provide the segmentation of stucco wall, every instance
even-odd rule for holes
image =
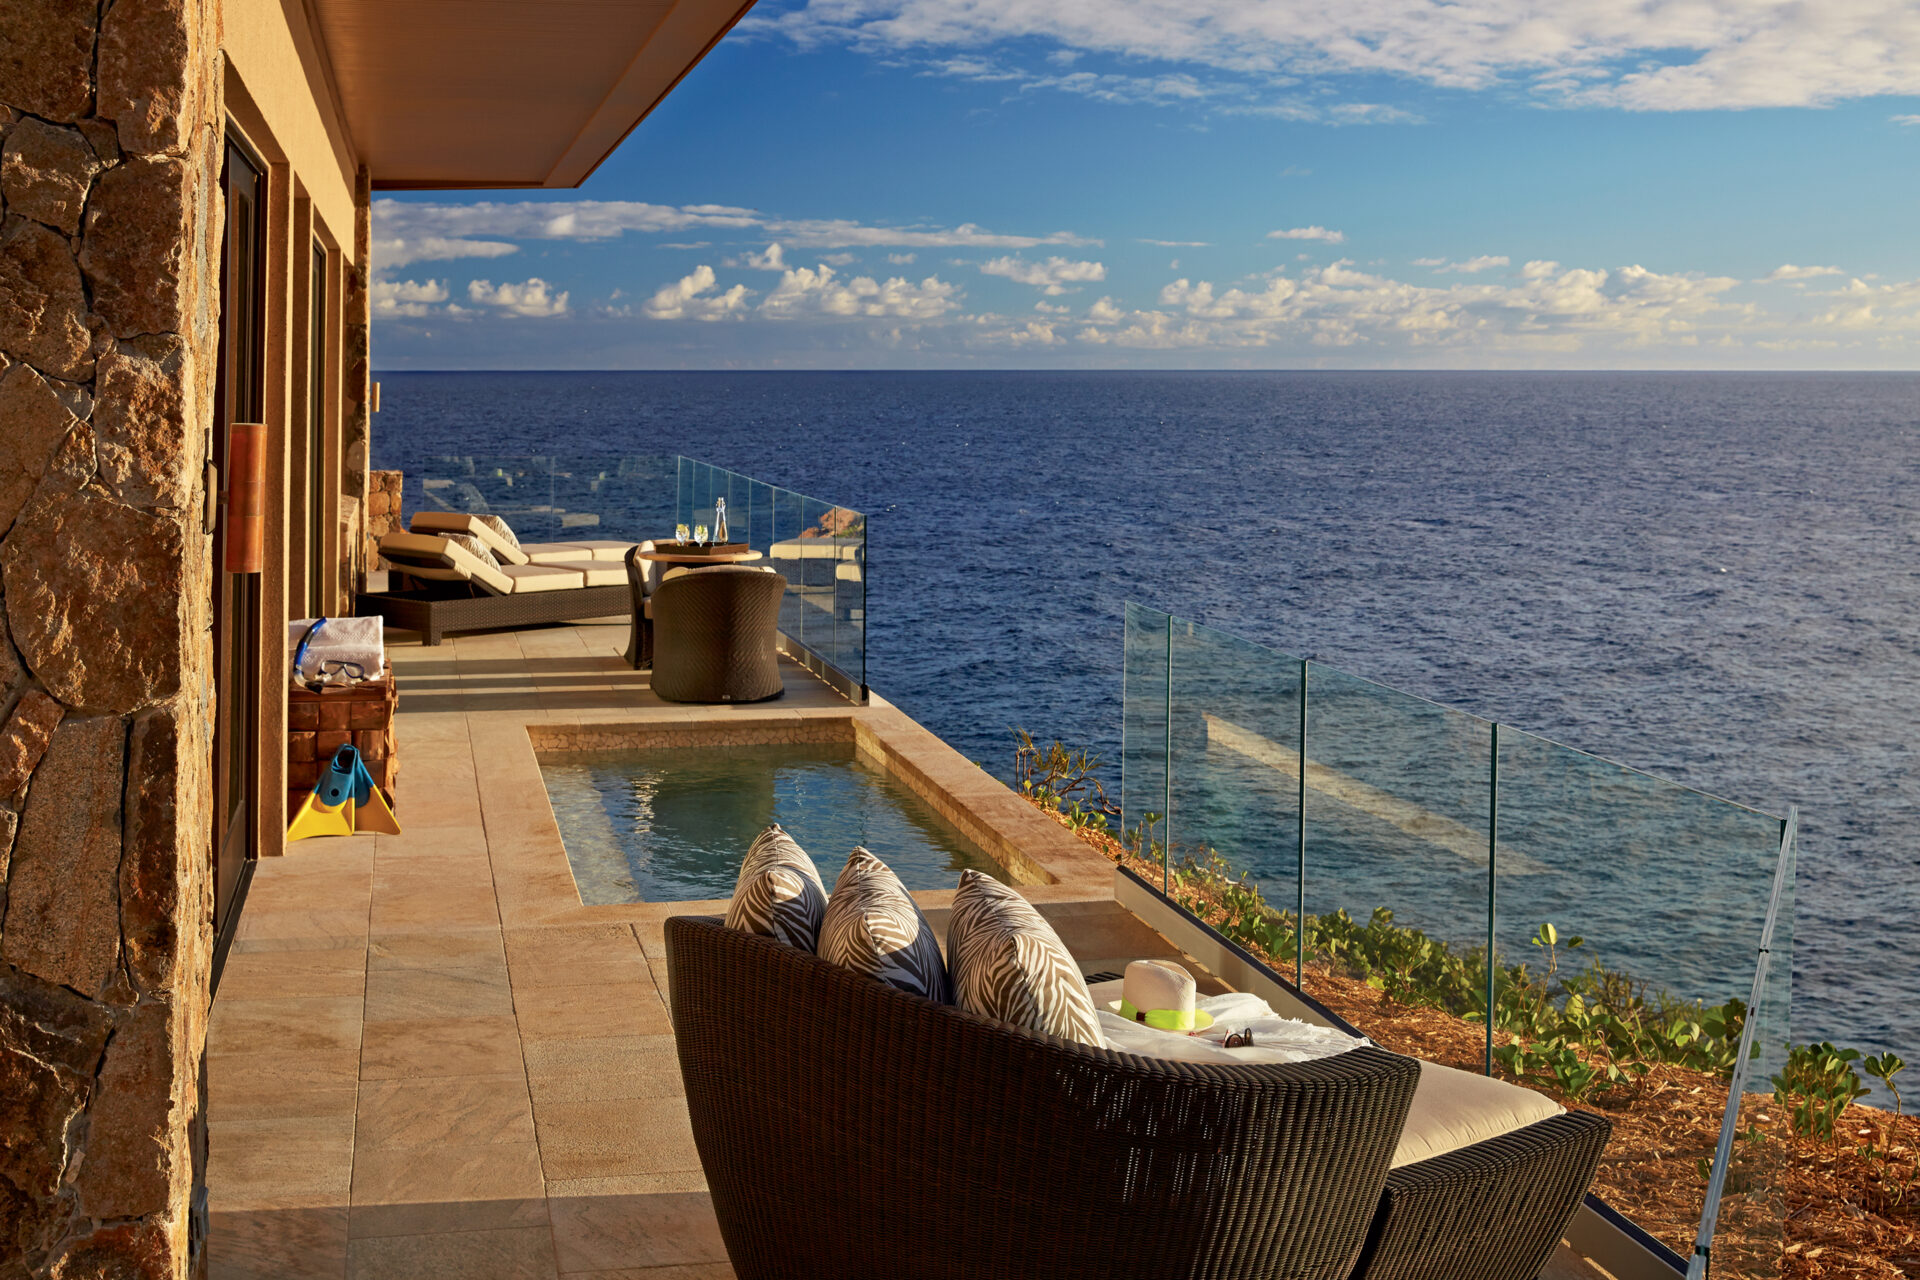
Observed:
[[[207,1012],[210,644],[210,539],[203,533],[203,462],[214,375],[221,107],[214,0],[0,0],[0,131],[0,592],[0,1082],[0,1275],[173,1277],[189,1272],[190,1137]]]

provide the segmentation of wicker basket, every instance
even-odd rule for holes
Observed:
[[[327,686],[317,693],[298,686],[289,692],[287,795],[289,820],[310,793],[337,749],[345,745],[355,745],[378,786],[393,803],[399,765],[393,728],[398,688],[389,667],[380,679],[349,686]]]

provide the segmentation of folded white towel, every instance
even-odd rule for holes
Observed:
[[[1211,1015],[1215,1021],[1206,1031],[1188,1035],[1158,1030],[1120,1017],[1107,1009],[1106,999],[1117,998],[1120,981],[1091,986],[1103,1034],[1112,1050],[1143,1056],[1197,1062],[1232,1063],[1291,1063],[1331,1057],[1368,1044],[1367,1039],[1276,1014],[1267,1002],[1252,994],[1235,992],[1197,999],[1196,1008]],[[1252,1030],[1254,1042],[1252,1046],[1227,1049],[1222,1043],[1230,1033]]]
[[[378,679],[385,667],[383,617],[328,617],[314,636],[303,657],[296,678],[309,679],[316,677],[322,662],[337,661],[356,663],[363,669],[368,679]],[[302,639],[316,619],[307,618],[289,623],[288,654],[290,665]]]

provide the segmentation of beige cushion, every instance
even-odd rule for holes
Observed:
[[[585,541],[574,544],[589,549],[592,559],[604,561],[623,562],[626,554],[635,544],[631,542],[598,540],[600,541]]]
[[[1478,1074],[1421,1061],[1420,1082],[1391,1165],[1396,1168],[1422,1161],[1511,1132],[1564,1113],[1565,1109],[1549,1098],[1520,1086]]]
[[[528,561],[509,529],[504,537],[500,531],[506,524],[497,517],[485,517],[457,512],[421,511],[413,516],[410,527],[412,532],[423,534],[465,534],[479,539],[501,564],[520,564]]]
[[[500,567],[482,560],[448,536],[395,531],[383,536],[379,545],[381,554],[413,576],[442,581],[471,581],[499,595],[511,594],[515,589],[514,583]]]
[[[582,543],[565,542],[561,543],[522,543],[520,549],[531,563],[550,563],[562,560],[586,560],[595,558],[590,546]]]
[[[557,568],[579,573],[583,576],[584,585],[589,587],[626,585],[627,579],[625,565],[616,561],[578,559],[574,560],[543,562],[544,567]]]
[[[512,594],[526,594],[545,591],[576,589],[587,585],[580,570],[542,564],[505,566],[500,572],[510,580]]]

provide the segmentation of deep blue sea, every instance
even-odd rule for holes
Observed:
[[[1920,375],[1257,373],[384,373],[374,464],[412,472],[444,453],[688,454],[869,513],[868,675],[871,686],[997,774],[1010,773],[1013,724],[1117,756],[1121,719],[1121,609],[1130,598],[1773,812],[1801,808],[1793,1034],[1920,1056],[1920,782],[1913,751],[1920,701]]]

